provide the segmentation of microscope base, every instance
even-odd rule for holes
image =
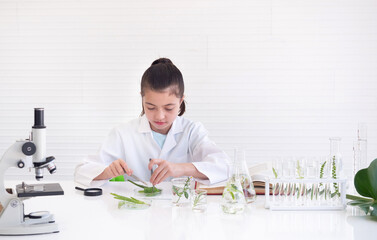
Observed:
[[[32,235],[37,235],[42,234],[57,233],[59,232],[57,223],[47,223],[45,224],[37,224],[31,225],[23,224],[15,226],[12,226],[0,227],[0,236],[11,236]]]
[[[55,222],[54,216],[48,212],[44,211],[31,213],[25,216],[24,211],[24,206],[22,201],[18,198],[12,198],[3,210],[0,215],[0,236],[5,235],[9,236],[10,235],[33,235],[42,234],[55,233],[59,232],[58,226]]]

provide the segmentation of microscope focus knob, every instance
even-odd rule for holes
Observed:
[[[17,163],[17,165],[19,168],[23,168],[25,165],[25,163],[21,160],[20,159]]]
[[[25,142],[27,143],[24,143],[22,147],[22,151],[26,156],[30,156],[34,154],[36,151],[36,147],[34,143],[30,142]]]

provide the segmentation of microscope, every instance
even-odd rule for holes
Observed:
[[[43,171],[45,168],[52,174],[56,172],[56,167],[54,163],[55,158],[52,156],[46,157],[46,128],[44,125],[44,108],[34,108],[34,125],[29,139],[16,141],[4,154],[0,160],[0,235],[30,235],[52,233],[59,232],[57,223],[55,223],[54,216],[47,211],[41,211],[25,214],[23,200],[33,197],[40,196],[65,195],[59,183],[41,184],[32,184],[28,185],[23,183],[16,186],[16,194],[14,194],[12,189],[5,189],[4,182],[4,175],[7,169],[12,167],[21,168],[28,166],[35,169],[35,174],[36,180],[40,181],[43,177]]]

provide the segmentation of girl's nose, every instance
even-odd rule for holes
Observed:
[[[158,110],[160,111],[157,111],[156,117],[159,121],[160,120],[164,119],[164,115],[165,115],[163,110]]]

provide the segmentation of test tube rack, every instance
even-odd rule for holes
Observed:
[[[343,178],[337,179],[328,178],[324,179],[317,178],[311,179],[275,178],[267,178],[265,186],[265,208],[269,208],[271,210],[344,210],[346,207],[346,189],[347,179]]]

